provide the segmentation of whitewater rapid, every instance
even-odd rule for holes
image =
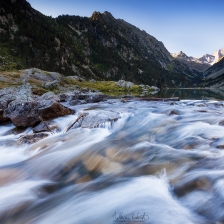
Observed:
[[[224,223],[224,121],[224,105],[223,101],[199,100],[185,100],[174,102],[154,102],[140,101],[133,99],[122,102],[117,98],[96,104],[87,104],[71,107],[77,113],[49,121],[58,128],[46,138],[32,144],[22,144],[19,140],[22,136],[33,133],[32,128],[18,130],[11,124],[0,125],[0,223],[31,224],[45,224],[56,223],[60,224],[137,223],[169,224],[212,223]],[[90,127],[78,125],[66,132],[66,128],[77,119],[79,113],[86,113],[92,118],[88,121],[96,125]],[[106,116],[116,115],[119,119],[103,122]]]

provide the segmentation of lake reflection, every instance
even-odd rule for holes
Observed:
[[[181,99],[189,99],[202,100],[209,99],[224,100],[224,90],[218,89],[164,89],[159,92],[153,95],[155,97],[165,98],[178,97]]]

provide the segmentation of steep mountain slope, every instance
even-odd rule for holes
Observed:
[[[210,87],[216,88],[217,87],[224,87],[224,59],[223,57],[220,61],[215,64],[210,68],[206,71],[204,73],[204,85]]]
[[[188,68],[187,66],[171,57],[164,45],[152,36],[130,24],[122,20],[114,18],[110,13],[106,12],[102,14],[98,12],[94,12],[90,18],[84,17],[64,15],[54,19],[50,17],[45,16],[31,7],[27,1],[23,0],[1,0],[0,17],[0,70],[27,68],[25,67],[37,67],[46,70],[56,71],[66,75],[78,75],[88,78],[112,80],[124,79],[140,83],[159,86],[190,86],[194,83],[200,81],[200,73]]]

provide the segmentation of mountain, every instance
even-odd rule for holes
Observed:
[[[191,56],[187,56],[186,54],[181,51],[177,54],[171,54],[174,58],[181,62],[185,64],[190,68],[200,72],[203,72],[207,70],[211,65],[204,61],[208,58],[205,56],[204,56],[200,58],[196,58]]]
[[[223,58],[218,62],[216,63],[206,71],[204,73],[204,85],[208,87],[216,88],[220,87],[224,87],[224,58]]]
[[[214,52],[212,55],[206,54],[199,58],[197,59],[203,63],[211,65],[211,66],[218,62],[222,59],[223,56],[224,58],[224,48],[220,49]]]
[[[224,48],[221,49],[213,53],[213,55],[215,58],[213,64],[214,64],[220,61],[224,56]]]
[[[199,61],[200,64],[200,62],[206,65],[209,65],[209,67],[213,65],[215,61],[215,56],[214,55],[207,54],[203,55],[201,58],[200,56],[197,60]]]
[[[220,60],[224,55],[224,48],[218,50],[211,55],[212,54],[206,54],[201,57],[197,58],[191,56],[187,56],[186,54],[181,51],[177,54],[171,54],[174,58],[185,64],[190,68],[196,70],[200,72],[204,72],[209,68]]]
[[[45,70],[49,70],[58,72],[67,76],[76,75],[84,77],[88,79],[93,78],[99,80],[115,80],[124,79],[138,83],[142,83],[150,85],[155,85],[159,87],[172,86],[191,86],[200,81],[200,73],[192,69],[172,57],[163,44],[154,37],[121,19],[116,19],[108,12],[94,12],[90,18],[85,17],[64,15],[54,18],[46,16],[32,8],[30,4],[25,0],[1,0],[0,17],[0,70],[8,70],[35,67]]]

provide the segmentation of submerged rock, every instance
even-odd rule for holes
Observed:
[[[27,178],[27,174],[23,171],[18,169],[14,169],[10,168],[12,169],[0,169],[0,186],[2,186],[14,183],[20,181],[25,180]]]
[[[82,122],[81,127],[84,128],[95,128],[100,126],[101,125],[105,125],[105,123],[109,123],[111,124],[119,119],[120,117],[119,113],[108,111],[100,111],[96,113],[94,112],[89,112],[87,116],[85,116]]]
[[[32,134],[23,136],[19,139],[19,142],[23,144],[32,144],[37,142],[49,136],[49,134],[45,133],[36,133]]]
[[[58,127],[56,125],[54,126],[50,125],[46,122],[44,122],[42,121],[41,123],[34,128],[33,127],[33,131],[34,133],[45,132],[49,132]]]
[[[178,115],[179,114],[178,111],[174,110],[171,110],[169,114],[169,116],[174,115]]]
[[[220,120],[222,121],[218,121],[220,122],[218,123],[220,126],[224,126],[224,120]]]
[[[92,180],[91,176],[88,174],[84,176],[79,178],[74,182],[77,184],[79,184],[87,182]]]
[[[83,162],[83,163],[88,171],[93,172],[99,172],[104,174],[109,173],[115,173],[121,171],[121,169],[124,167],[119,163],[111,161],[105,157],[104,157],[100,155],[92,155],[89,157],[84,159]]]
[[[25,102],[15,102],[4,111],[4,117],[9,118],[15,126],[22,127],[32,127],[39,123],[40,123],[41,119],[46,119],[55,118],[60,116],[69,115],[74,113],[74,111],[64,106],[59,103],[52,100],[41,100],[43,101]]]
[[[87,103],[86,102],[82,100],[73,100],[69,102],[69,105],[73,106],[83,104]]]

